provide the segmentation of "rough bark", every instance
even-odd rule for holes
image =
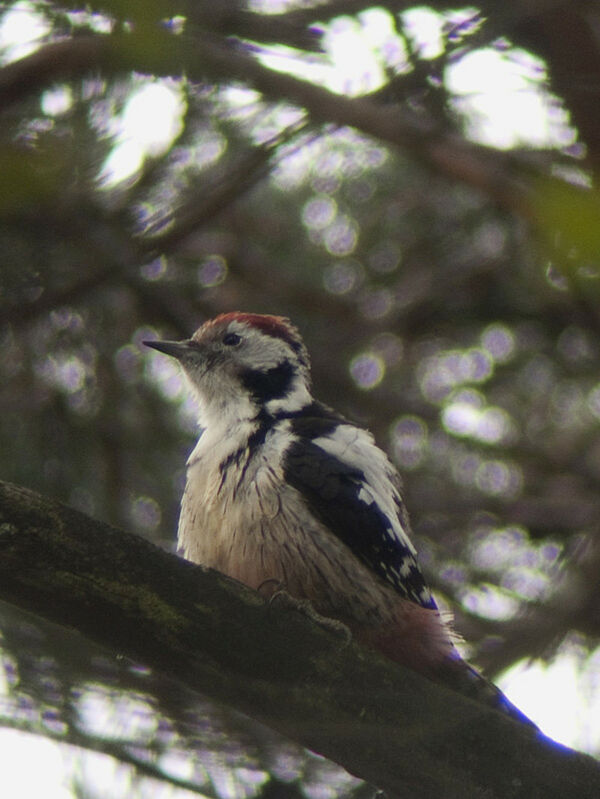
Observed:
[[[136,536],[108,526],[21,487],[0,482],[0,598],[51,620],[71,627],[110,650],[142,662],[197,691],[236,708],[337,763],[394,796],[497,799],[512,797],[596,797],[600,791],[600,766],[593,759],[567,749],[498,714],[361,649],[297,611],[266,604],[257,594],[213,571],[194,566]]]

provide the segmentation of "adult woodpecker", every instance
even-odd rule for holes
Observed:
[[[410,536],[410,524],[402,498],[400,476],[369,433],[312,397],[308,353],[296,328],[282,317],[232,311],[204,323],[188,341],[145,341],[149,346],[178,359],[199,402],[202,433],[187,462],[187,481],[181,506],[178,534],[179,548],[187,559],[218,570],[259,591],[283,587],[294,599],[309,600],[317,613],[345,624],[357,640],[423,675],[468,693],[523,722],[532,723],[496,688],[460,657],[447,624],[442,617],[422,575]]]

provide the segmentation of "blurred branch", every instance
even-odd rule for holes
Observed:
[[[160,231],[129,238],[121,209],[112,215],[97,207],[90,206],[85,213],[80,213],[82,206],[74,207],[58,218],[52,216],[49,209],[41,216],[24,216],[19,219],[24,229],[32,229],[41,222],[66,239],[83,245],[87,252],[88,270],[81,273],[70,283],[56,287],[47,287],[36,299],[0,308],[0,325],[8,324],[18,328],[59,306],[81,300],[91,291],[112,282],[121,282],[130,286],[144,303],[154,306],[152,318],[159,318],[176,329],[182,329],[182,320],[192,314],[182,314],[175,297],[166,295],[164,287],[158,291],[139,277],[138,267],[157,255],[171,253],[191,234],[199,229],[240,198],[272,170],[274,160],[282,144],[288,143],[308,128],[307,120],[301,120],[267,142],[250,149],[238,158],[208,188],[203,175],[174,210],[161,218],[155,225]],[[97,222],[101,222],[102,236],[97,233]],[[91,237],[95,244],[93,251],[88,250]]]
[[[102,68],[111,73],[134,70],[175,77],[185,73],[191,81],[237,80],[250,85],[272,100],[290,102],[305,108],[314,121],[353,127],[386,143],[409,149],[414,155],[448,178],[462,182],[484,193],[496,202],[538,226],[547,235],[554,234],[557,223],[555,202],[576,202],[591,216],[600,213],[600,203],[595,195],[587,190],[535,171],[528,161],[522,162],[519,156],[469,142],[460,136],[449,132],[440,132],[435,121],[407,110],[375,102],[368,97],[348,98],[291,75],[267,68],[257,59],[226,42],[199,34],[192,37],[175,37],[165,30],[152,30],[152,37],[145,28],[141,33],[84,36],[53,44],[0,70],[0,104],[15,100],[27,93],[41,88],[54,78]],[[575,232],[566,228],[565,252]]]
[[[110,54],[108,37],[98,36],[82,35],[45,45],[30,55],[10,63],[0,69],[0,112],[5,110],[11,105],[22,100],[32,93],[40,91],[58,80],[65,80],[104,66],[108,67]]]
[[[184,13],[188,21],[218,34],[297,48],[308,51],[320,51],[320,31],[312,26],[319,9],[300,9],[276,14],[252,12],[229,1],[216,4],[208,0],[208,2],[196,2],[186,5]]]
[[[287,26],[296,27],[312,25],[316,22],[328,22],[337,17],[355,15],[373,8],[373,3],[366,0],[329,0],[329,2],[315,2],[305,7],[296,8],[279,14],[269,15],[275,25],[282,22]],[[392,13],[400,13],[415,4],[405,0],[383,0],[376,5],[387,9]]]
[[[315,121],[328,122],[343,126],[350,126],[390,144],[406,147],[448,176],[459,179],[485,192],[502,204],[514,209],[526,207],[526,193],[522,184],[510,176],[508,168],[511,160],[492,149],[469,143],[457,136],[447,134],[439,135],[435,122],[426,120],[423,116],[374,102],[367,97],[349,98],[288,74],[268,69],[257,60],[213,41],[203,41],[201,50],[202,56],[195,68],[204,66],[216,75],[227,75],[250,84],[271,99],[286,100],[305,108]]]
[[[539,658],[548,659],[571,631],[578,631],[592,641],[597,639],[600,626],[600,604],[598,600],[598,587],[600,583],[600,543],[596,537],[588,537],[583,551],[577,554],[562,572],[558,572],[555,578],[558,586],[550,599],[533,606],[525,615],[503,622],[486,619],[460,611],[459,627],[469,640],[491,636],[502,639],[502,645],[493,647],[484,644],[478,653],[476,661],[491,675],[497,674],[518,661],[527,658]]]
[[[540,10],[539,14],[521,23],[514,31],[515,38],[526,47],[543,58],[547,64],[551,87],[564,99],[573,125],[577,128],[582,142],[586,145],[586,158],[597,172],[600,168],[600,44],[598,40],[598,9],[581,2],[550,4]]]
[[[238,80],[251,85],[271,99],[288,101],[305,108],[315,121],[351,126],[387,143],[408,148],[441,172],[483,191],[503,205],[530,215],[532,210],[528,191],[522,182],[511,176],[514,159],[489,148],[467,142],[458,136],[438,133],[435,124],[416,114],[402,113],[392,106],[384,106],[367,98],[348,98],[291,75],[269,69],[253,57],[217,40],[199,35],[192,38],[175,37],[158,29],[149,42],[146,30],[143,35],[83,36],[52,44],[0,70],[0,107],[42,88],[58,78],[103,68],[112,73],[135,69],[163,75],[179,75],[186,72],[190,80]]]
[[[0,727],[43,736],[59,743],[64,743],[111,757],[134,768],[138,776],[157,780],[163,783],[214,799],[218,799],[219,795],[207,784],[202,784],[169,774],[151,762],[143,759],[128,751],[126,742],[109,740],[101,736],[88,734],[70,725],[66,732],[58,731],[45,724],[20,720],[12,716],[0,715]],[[129,745],[133,750],[142,748],[139,743],[133,742]],[[144,743],[143,749],[148,750],[148,744]]]
[[[272,170],[272,161],[280,146],[308,128],[307,120],[301,120],[269,141],[255,147],[240,157],[229,168],[226,174],[220,176],[211,189],[207,187],[202,179],[198,187],[187,195],[183,203],[165,219],[161,218],[155,226],[159,228],[159,232],[147,231],[139,240],[139,253],[163,253],[173,251],[180,242],[237,200],[246,192],[253,187]]]
[[[88,293],[115,278],[121,278],[122,263],[112,263],[102,269],[85,272],[78,279],[67,285],[58,287],[52,291],[44,291],[37,298],[0,309],[0,325],[10,325],[16,329],[49,312],[64,305],[74,303],[80,300]]]
[[[169,674],[171,678],[236,708],[341,765],[394,796],[430,797],[442,795],[448,799],[543,796],[550,799],[576,794],[580,799],[596,797],[600,788],[600,766],[590,758],[558,746],[496,712],[476,704],[351,643],[341,647],[338,638],[301,613],[267,605],[256,593],[213,571],[200,568],[160,550],[140,538],[115,529],[25,489],[2,482],[0,488],[0,598],[61,624],[69,625],[104,646]]]

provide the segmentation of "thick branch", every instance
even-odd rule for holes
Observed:
[[[600,766],[590,758],[565,749],[498,714],[361,649],[351,643],[344,646],[338,638],[298,612],[267,605],[257,594],[213,571],[203,569],[164,552],[144,540],[95,521],[60,504],[13,485],[0,482],[0,597],[58,623],[69,625],[109,649],[145,663],[194,689],[240,710],[341,765],[394,796],[459,798],[480,797],[596,797],[600,789]]]

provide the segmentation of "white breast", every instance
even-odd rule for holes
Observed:
[[[270,579],[263,576],[267,566],[266,561],[272,562],[278,547],[273,540],[272,521],[281,517],[282,454],[290,439],[287,421],[267,433],[264,442],[249,456],[243,448],[250,436],[259,429],[256,421],[236,425],[235,434],[212,436],[206,431],[189,458],[186,488],[183,496],[178,535],[178,543],[183,555],[193,561],[219,570],[256,587],[258,579]]]
[[[190,560],[218,570],[256,589],[281,587],[296,598],[309,598],[320,613],[362,624],[386,623],[387,608],[392,609],[398,596],[373,575],[348,549],[344,544],[310,513],[300,493],[284,482],[282,463],[283,455],[291,440],[288,421],[283,421],[271,430],[250,461],[245,457],[235,458],[242,436],[245,442],[258,425],[246,428],[243,435],[216,440],[205,433],[190,457],[179,525],[179,545],[183,555]],[[229,458],[225,478],[219,466]]]

